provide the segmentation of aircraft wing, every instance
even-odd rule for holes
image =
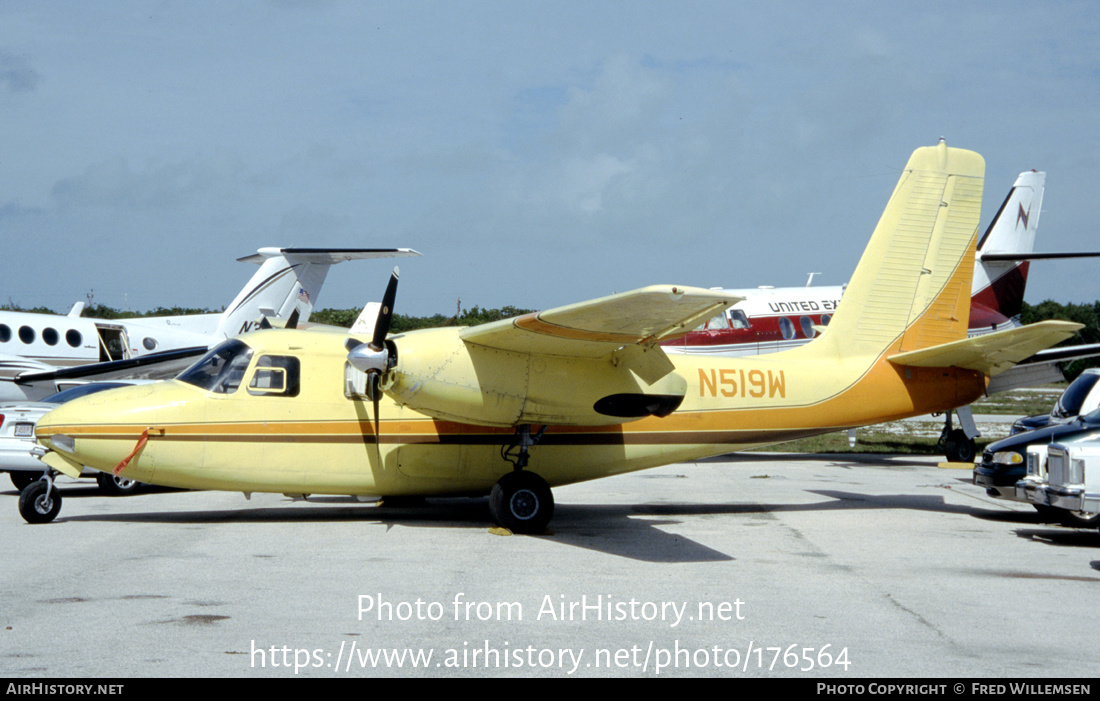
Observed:
[[[1066,379],[1058,363],[1066,362],[1100,355],[1100,344],[1080,344],[1062,347],[1052,348],[1041,351],[1022,361],[1013,368],[995,377],[987,386],[987,394],[992,394],[1022,387],[1028,387],[1047,383],[1062,382]]]
[[[725,291],[663,285],[658,285],[465,329],[461,334],[463,342],[505,351],[586,358],[598,358],[615,354],[615,364],[629,368],[651,385],[671,373],[674,366],[657,343],[679,337],[744,298]]]
[[[663,285],[658,285],[465,329],[460,336],[465,342],[508,351],[579,357],[600,357],[628,345],[648,346],[678,337],[743,299],[726,291]]]
[[[1080,344],[1054,348],[1050,348],[1039,352],[1025,360],[1020,364],[1034,364],[1070,361],[1100,355],[1100,344]]]
[[[923,367],[956,367],[980,371],[992,377],[1008,370],[1039,352],[1075,334],[1083,325],[1071,322],[1057,321],[1043,321],[1037,323],[965,339],[920,350],[900,353],[890,356],[888,360],[897,365]]]
[[[149,354],[136,358],[108,361],[42,371],[23,372],[15,378],[16,384],[27,385],[64,380],[75,380],[100,381],[114,379],[166,379],[174,377],[210,349],[205,346],[198,346]]]

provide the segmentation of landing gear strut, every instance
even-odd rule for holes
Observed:
[[[513,464],[514,470],[501,478],[492,489],[489,502],[491,515],[496,522],[514,533],[535,534],[543,532],[553,514],[554,502],[551,490],[547,482],[537,474],[524,470],[528,463],[530,447],[538,443],[547,428],[542,427],[535,436],[531,435],[530,426],[525,424],[517,428],[517,440],[515,444],[502,448],[502,457]]]
[[[974,423],[969,406],[956,409],[955,411],[963,428],[954,429],[952,425],[951,411],[945,412],[945,424],[939,440],[939,445],[949,462],[972,463],[976,456],[976,445],[974,438],[980,435]]]
[[[512,463],[516,471],[526,468],[529,460],[529,448],[537,444],[541,439],[547,428],[545,425],[532,437],[529,424],[523,424],[516,429],[517,439],[516,444],[503,446],[501,451],[502,459]]]

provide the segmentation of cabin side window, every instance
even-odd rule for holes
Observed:
[[[799,322],[803,334],[806,338],[811,339],[815,337],[817,332],[816,331],[812,318],[808,316],[801,316]]]
[[[259,396],[276,396],[293,397],[298,396],[300,389],[300,362],[298,358],[293,356],[284,356],[262,355],[258,360],[248,387],[249,394]]]
[[[725,330],[729,329],[729,322],[724,312],[711,318],[705,325],[706,330],[711,331]]]
[[[780,317],[778,323],[783,340],[791,340],[795,338],[796,334],[795,327],[792,321],[786,317]]]

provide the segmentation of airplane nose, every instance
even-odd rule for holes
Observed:
[[[155,389],[151,384],[109,390],[68,401],[48,412],[36,423],[35,436],[38,442],[71,462],[109,473],[132,452],[143,431],[148,431],[150,415],[136,408],[148,406]],[[151,458],[140,465],[136,459],[125,475],[145,482],[151,474]],[[138,473],[144,473],[144,481]]]

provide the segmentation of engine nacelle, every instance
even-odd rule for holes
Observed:
[[[380,387],[393,401],[435,418],[489,426],[513,426],[526,424],[581,425],[613,425],[650,416],[666,416],[680,406],[687,389],[686,381],[673,371],[649,385],[630,368],[630,362],[618,362],[613,354],[602,358],[580,358],[500,350],[465,342],[460,338],[461,328],[440,328],[391,337],[390,341],[397,350],[395,366],[385,374]]]

